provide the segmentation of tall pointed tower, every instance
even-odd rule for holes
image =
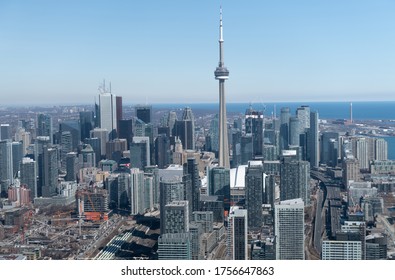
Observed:
[[[225,97],[225,80],[227,80],[229,75],[228,69],[224,66],[223,51],[223,38],[222,15],[222,7],[220,10],[220,22],[219,45],[219,62],[218,66],[215,71],[215,79],[219,80],[219,166],[227,168],[230,168],[229,157],[228,139],[227,126],[226,108]]]

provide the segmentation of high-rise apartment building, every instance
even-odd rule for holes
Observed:
[[[160,208],[161,234],[165,234],[165,222],[164,224],[165,218],[165,206],[173,201],[184,200],[184,198],[185,188],[181,178],[174,178],[172,179],[162,179],[160,183],[160,202],[159,204]]]
[[[133,168],[130,170],[131,184],[130,182],[131,188],[131,192],[130,190],[131,198],[131,214],[134,215],[139,214],[143,214],[146,208],[144,196],[144,172],[141,170],[137,168]]]
[[[300,135],[302,132],[301,127],[301,123],[298,117],[290,117],[289,122],[289,146],[300,146]]]
[[[69,131],[71,135],[71,151],[75,151],[80,143],[81,141],[81,134],[79,118],[75,120],[70,120],[62,121],[59,125],[59,133],[61,134],[64,132]]]
[[[170,154],[170,139],[167,135],[163,134],[161,134],[156,137],[155,142],[155,153],[154,151],[155,157],[155,162],[158,167],[162,169],[169,165],[171,161]]]
[[[58,178],[59,173],[58,166],[58,150],[54,148],[44,146],[43,148],[42,163],[41,168],[43,168],[42,173],[43,175],[41,188],[43,197],[51,197],[57,194]]]
[[[319,154],[320,156],[319,149],[319,117],[318,112],[310,112],[310,126],[308,130],[308,142],[307,140],[308,146],[307,157],[310,163],[311,168],[312,167],[318,167],[319,165]]]
[[[382,138],[376,138],[375,141],[374,146],[375,144],[375,157],[374,155],[375,160],[387,160],[388,158],[388,144],[386,140]]]
[[[76,181],[79,170],[79,165],[78,154],[75,152],[71,152],[66,155],[66,162],[65,166],[66,168],[66,172],[65,181]]]
[[[242,209],[237,206],[232,206],[229,213],[228,220],[227,246],[227,258],[233,260],[248,260],[248,232],[247,228],[248,222],[247,211],[246,209]]]
[[[23,151],[23,147],[22,142],[17,142],[13,141],[11,145],[12,145],[12,172],[14,179],[18,174],[18,173],[20,170],[20,164],[24,155]]]
[[[114,160],[118,162],[123,156],[123,152],[127,150],[128,148],[126,139],[121,139],[117,138],[112,140],[111,140],[106,143],[106,159],[110,159]]]
[[[252,135],[253,143],[253,156],[262,156],[263,140],[263,112],[254,110],[253,110],[251,106],[250,108],[246,110],[245,117],[245,132],[246,134],[250,134]]]
[[[50,115],[46,114],[38,114],[37,117],[37,129],[36,136],[47,136],[50,138],[49,141],[52,145],[53,141],[53,133],[52,118]]]
[[[304,231],[304,202],[299,198],[297,199],[281,201],[279,205],[275,205],[275,229],[276,251],[276,260],[303,260],[305,257],[304,238],[305,240]]]
[[[0,124],[0,140],[12,140],[11,133],[11,126],[8,124]]]
[[[37,196],[37,176],[38,176],[36,163],[33,159],[29,158],[22,158],[22,160],[20,164],[20,179],[21,185],[25,185],[31,190],[30,195],[31,201],[33,201]]]
[[[324,260],[361,260],[361,241],[349,241],[327,240],[322,240],[322,254],[321,259]]]
[[[163,222],[165,223],[164,228],[164,233],[182,233],[189,232],[189,221],[190,221],[189,217],[190,215],[189,210],[188,201],[183,200],[181,201],[173,201],[163,207],[165,211],[164,216],[165,218]]]
[[[27,149],[29,146],[31,142],[31,133],[26,131],[24,128],[18,128],[15,134],[15,141],[22,142],[22,147],[23,145],[22,151],[24,156],[27,152]]]
[[[192,233],[169,233],[161,235],[158,239],[158,260],[192,260]]]
[[[222,167],[214,166],[216,167],[208,167],[208,177],[207,175],[208,182],[208,194],[211,196],[218,196],[223,202],[224,210],[229,212],[230,206],[230,169]]]
[[[280,151],[288,149],[289,141],[289,129],[290,115],[290,111],[289,107],[283,107],[282,109],[281,107],[280,120]]]
[[[152,179],[152,200],[153,206],[158,207],[159,205],[160,198],[159,185],[160,180],[159,177],[159,170],[157,166],[148,166],[144,168],[144,175],[147,179],[147,177],[151,177]]]
[[[245,180],[245,207],[247,211],[248,217],[248,230],[257,230],[259,231],[263,224],[263,218],[262,209],[264,190],[263,188],[265,183],[264,180],[264,175],[263,166],[262,162],[256,161],[250,161],[246,169]]]
[[[310,205],[310,163],[306,161],[293,160],[288,158],[284,158],[281,163],[280,168],[280,200],[287,200],[301,198],[306,205]]]
[[[150,166],[151,164],[151,160],[150,162],[151,157],[150,148],[150,141],[149,137],[144,136],[142,137],[134,136],[133,139],[132,143],[130,144],[130,148],[131,166],[135,168],[139,168],[143,170],[145,166]]]
[[[85,138],[84,140],[84,144],[90,145],[93,150],[95,154],[95,160],[96,158],[95,166],[98,166],[98,164],[102,157],[101,152],[101,141],[99,138],[95,137],[93,138]]]
[[[360,169],[359,160],[358,160],[354,158],[351,158],[343,160],[343,184],[346,186],[348,186],[349,182],[352,181],[360,181]]]
[[[355,157],[359,160],[360,168],[361,169],[368,169],[369,167],[369,146],[368,139],[366,138],[353,138],[353,153]]]
[[[103,157],[103,159],[106,155],[106,144],[109,140],[109,131],[106,129],[98,128],[96,128],[92,130],[90,134],[91,136],[91,138],[96,138],[100,139],[100,145],[101,157]]]
[[[301,132],[302,131],[306,131],[306,129],[310,128],[310,115],[311,117],[310,107],[307,105],[302,105],[296,109],[296,116],[300,121]]]
[[[190,205],[190,209],[191,209],[190,213],[191,215],[193,211],[199,211],[200,192],[201,182],[198,165],[195,158],[188,158],[186,163],[183,166],[184,171],[184,175],[189,174],[191,179],[190,198],[186,196],[185,199],[189,201]],[[186,190],[186,194],[188,192],[187,188]]]
[[[14,179],[13,172],[13,166],[12,147],[12,143],[9,138],[8,140],[1,140],[0,143],[0,176],[1,192],[7,192],[8,187],[12,184]]]

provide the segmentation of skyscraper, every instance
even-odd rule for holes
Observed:
[[[159,168],[163,169],[164,168],[169,164],[170,164],[170,140],[168,136],[164,134],[160,134],[155,140],[155,162],[158,167]]]
[[[131,192],[130,190],[131,198],[131,214],[134,215],[139,214],[137,213],[143,214],[145,209],[144,196],[144,173],[143,171],[138,169],[139,168],[133,168],[132,167],[130,176],[131,178]]]
[[[23,142],[22,143],[22,147],[23,145],[22,152],[24,156],[27,152],[27,148],[29,147],[31,140],[31,133],[26,131],[26,129],[24,128],[18,128],[15,134],[15,141]]]
[[[184,200],[184,196],[185,190],[183,182],[178,178],[173,178],[175,179],[162,180],[160,183],[160,204],[159,202],[160,210],[160,220],[161,234],[165,234],[165,222],[164,224],[165,216],[165,206],[173,201],[180,200]]]
[[[61,134],[62,132],[69,131],[71,135],[71,141],[72,147],[71,147],[73,151],[77,149],[78,145],[80,144],[81,138],[80,124],[79,119],[74,119],[76,120],[66,120],[59,123],[59,133]]]
[[[50,139],[49,143],[50,142],[52,145],[53,141],[53,133],[52,122],[52,118],[50,115],[44,114],[38,114],[37,119],[37,131],[36,136],[48,136]]]
[[[118,130],[118,138],[122,138],[127,140],[128,148],[132,141],[133,135],[133,119],[129,119],[127,120],[118,120],[119,127]]]
[[[114,160],[118,162],[122,157],[123,156],[123,152],[127,150],[127,143],[126,139],[122,139],[116,138],[118,139],[111,140],[106,143],[106,159],[110,159]]]
[[[10,140],[9,139],[7,140],[1,140],[0,143],[0,176],[1,192],[6,192],[9,186],[9,185],[13,183],[13,165],[12,158],[13,160],[12,153],[12,144]]]
[[[245,118],[245,130],[246,134],[252,134],[253,142],[253,155],[256,156],[262,156],[263,140],[263,113],[264,112],[260,111],[253,110],[251,106],[250,107],[250,108],[246,110]]]
[[[35,141],[34,146],[34,158],[36,162],[37,166],[37,173],[38,177],[37,186],[37,197],[41,197],[42,196],[42,192],[44,177],[45,168],[44,167],[44,150],[51,146],[50,141],[50,137],[48,136],[38,136]]]
[[[302,105],[302,106],[297,108],[296,113],[297,118],[300,120],[300,126],[302,131],[306,130],[306,129],[310,128],[310,115],[311,117],[310,111],[310,107],[306,105]]]
[[[37,197],[37,169],[36,162],[30,158],[22,158],[22,160],[20,164],[20,180],[21,184],[26,185],[31,190],[30,195],[31,200],[33,201],[33,199]]]
[[[152,106],[148,105],[136,105],[135,108],[135,113],[137,118],[141,120],[146,124],[151,123],[152,121]]]
[[[374,155],[375,160],[387,160],[388,158],[388,145],[386,140],[382,138],[377,138],[379,139],[374,139],[375,151],[375,157]]]
[[[100,138],[101,156],[104,157],[106,156],[106,143],[108,142],[109,138],[109,131],[106,129],[99,128],[95,128],[95,129],[91,131],[91,138]]]
[[[89,138],[90,138],[90,131],[93,130],[94,126],[94,112],[92,111],[86,111],[82,112],[79,112],[80,131],[81,133],[81,140],[84,141],[84,139]]]
[[[11,134],[11,128],[9,124],[1,124],[0,127],[0,140],[12,139]]]
[[[237,206],[231,206],[228,221],[227,247],[227,255],[229,259],[234,260],[248,260],[248,248],[247,244],[248,236],[247,226],[248,222],[247,214],[247,210],[241,209]]]
[[[79,164],[77,154],[76,152],[71,152],[66,155],[66,162],[65,166],[66,168],[66,172],[65,181],[76,181],[79,168]]]
[[[43,170],[42,187],[42,197],[51,197],[55,195],[57,190],[58,180],[58,173],[59,175],[58,166],[58,150],[54,148],[50,148],[44,145],[43,150],[43,157],[42,166]]]
[[[79,155],[79,164],[81,168],[86,168],[95,167],[96,165],[96,158],[95,153],[93,149],[90,145],[91,144],[84,144]]]
[[[96,166],[98,166],[98,162],[100,161],[102,156],[101,155],[101,139],[100,139],[96,137],[92,138],[85,138],[84,140],[84,144],[89,144],[92,148],[95,154]]]
[[[250,161],[246,169],[245,180],[245,205],[247,210],[248,218],[248,230],[260,230],[263,224],[262,203],[263,205],[263,194],[264,192],[263,187],[265,183],[264,180],[264,173],[263,166],[262,162],[256,161]]]
[[[310,126],[308,134],[308,144],[309,148],[307,154],[308,152],[308,156],[310,163],[311,167],[318,167],[319,163],[319,130],[318,119],[319,115],[318,112],[310,112]]]
[[[210,141],[210,149],[206,149],[209,151],[218,152],[219,150],[218,143],[219,145],[219,127],[218,123],[219,121],[217,113],[212,119],[210,125],[209,133]]]
[[[105,84],[104,84],[100,94],[99,95],[100,118],[100,128],[104,129],[108,129],[107,130],[110,136],[110,139],[113,139],[114,133],[117,127],[116,103],[116,96],[111,93],[111,89],[109,92],[105,88]]]
[[[129,149],[130,147],[131,166],[135,168],[139,168],[142,170],[147,166],[151,165],[150,160],[151,156],[150,155],[150,148],[149,137],[138,137],[134,136],[133,139],[132,144],[131,142]]]
[[[176,120],[173,130],[173,135],[179,137],[181,141],[184,148],[184,149],[193,150],[195,149],[194,120],[194,116],[192,112],[191,108],[187,107],[183,110],[182,120]]]
[[[123,107],[122,96],[116,96],[116,110],[117,128],[117,133],[119,133],[120,125],[120,121],[123,120]]]
[[[165,223],[164,229],[166,233],[184,233],[189,232],[189,217],[190,215],[189,210],[188,201],[182,200],[180,201],[176,200],[164,206],[165,213],[165,217],[164,221],[160,221]]]
[[[20,170],[20,162],[21,162],[24,155],[23,150],[22,142],[14,142],[16,141],[12,142],[12,162],[13,164],[12,173],[14,177],[18,175],[18,173]]]
[[[289,107],[283,107],[282,109],[281,107],[280,122],[280,152],[285,149],[288,149],[289,141],[289,127],[290,115],[290,111]]]
[[[304,218],[304,202],[300,199],[294,199],[292,200],[281,201],[279,205],[275,205],[275,225],[276,247],[276,260],[303,260],[304,258]]]
[[[189,204],[190,202],[190,207],[191,211],[190,213],[191,215],[193,211],[199,211],[200,191],[201,181],[200,179],[198,165],[195,158],[188,158],[186,163],[184,163],[183,167],[184,171],[184,175],[189,174],[191,179],[191,183],[190,196],[186,194],[185,200],[186,200],[190,199]],[[190,191],[186,189],[186,193]]]
[[[280,178],[280,200],[287,200],[301,198],[306,205],[310,205],[310,164],[306,161],[294,160],[290,158],[284,158],[281,163],[280,170],[281,177]]]
[[[61,167],[63,171],[66,169],[66,158],[67,154],[73,151],[72,144],[72,136],[70,131],[62,131],[60,135],[61,154]]]
[[[208,181],[208,191],[209,195],[214,196],[219,196],[223,202],[224,210],[229,211],[230,207],[230,168],[219,167],[215,166],[216,167],[209,168],[207,173],[208,173],[207,179]]]
[[[224,66],[223,51],[223,41],[222,14],[222,7],[220,10],[220,22],[219,45],[219,62],[218,66],[215,71],[215,79],[219,80],[219,166],[227,168],[230,168],[229,155],[228,141],[227,124],[226,112],[225,91],[225,80],[227,80],[229,75],[228,69]]]
[[[300,121],[298,117],[290,117],[289,122],[289,146],[299,146],[300,144],[301,125]]]

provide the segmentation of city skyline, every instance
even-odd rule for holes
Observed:
[[[241,102],[322,101],[343,101],[394,100],[394,86],[391,82],[394,73],[395,57],[393,53],[395,39],[390,35],[395,26],[391,13],[395,3],[388,1],[373,2],[367,1],[333,1],[329,3],[305,1],[291,2],[250,1],[245,3],[230,1],[200,1],[196,3],[152,1],[148,3],[130,1],[118,1],[109,3],[102,1],[72,1],[4,2],[0,4],[0,29],[2,33],[0,70],[3,74],[0,80],[2,104],[18,105],[77,104],[92,104],[98,95],[98,88],[103,79],[112,82],[113,94],[124,97],[125,103],[165,103],[177,101],[181,103],[217,102],[217,84],[212,78],[213,61],[217,61],[218,45],[218,8],[222,4],[226,26],[226,59],[232,70],[227,92],[227,103]]]

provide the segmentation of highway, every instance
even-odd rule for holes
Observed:
[[[322,239],[325,234],[324,228],[326,228],[326,234],[329,234],[332,239],[336,233],[336,231],[340,230],[340,220],[342,208],[341,187],[338,183],[333,182],[331,178],[327,176],[323,173],[318,171],[312,170],[310,174],[312,178],[320,181],[320,189],[317,193],[317,204],[315,216],[314,241],[314,246],[317,251],[321,254],[322,244]]]

